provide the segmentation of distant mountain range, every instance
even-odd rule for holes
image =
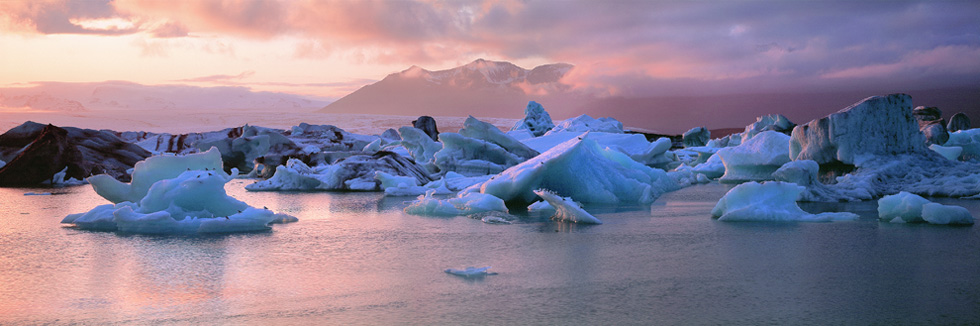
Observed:
[[[528,101],[535,100],[546,104],[556,94],[564,94],[570,87],[561,83],[561,78],[574,67],[566,63],[546,64],[528,70],[508,62],[492,61],[479,59],[465,65],[447,70],[432,71],[416,66],[389,75],[382,80],[364,87],[324,107],[320,112],[329,113],[363,113],[370,114],[455,116],[464,115],[506,117],[521,117]]]
[[[318,111],[326,113],[353,113],[403,115],[462,116],[520,118],[528,101],[533,100],[541,103],[554,119],[559,120],[585,114],[595,117],[610,116],[622,121],[628,127],[635,127],[658,133],[679,134],[693,127],[705,126],[711,129],[726,128],[740,128],[753,122],[757,116],[776,113],[783,114],[794,122],[803,123],[842,109],[869,96],[905,93],[912,95],[915,105],[938,106],[947,118],[956,112],[964,112],[973,117],[980,116],[980,94],[975,87],[947,88],[921,90],[872,88],[829,93],[822,92],[756,93],[743,94],[668,96],[598,97],[573,90],[570,85],[562,83],[562,79],[574,66],[562,63],[542,65],[529,70],[510,63],[480,59],[462,66],[445,70],[431,71],[415,66],[389,75],[381,81],[365,86]]]
[[[202,87],[183,85],[145,85],[122,81],[107,81],[91,83],[72,83],[44,82],[28,87],[18,87],[0,88],[0,108],[27,108],[35,111],[78,112],[92,110],[163,110],[186,109],[198,110],[217,109],[268,109],[281,110],[318,108],[326,104],[326,101],[311,100],[303,96],[283,93],[253,91],[245,87]]]

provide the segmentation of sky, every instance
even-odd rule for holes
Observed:
[[[562,80],[577,90],[607,96],[632,97],[787,92],[832,92],[864,87],[919,89],[980,86],[980,1],[459,1],[410,1],[114,0],[0,0],[0,87],[25,87],[43,82],[80,83],[122,81],[145,85],[181,85],[205,87],[245,87],[252,91],[296,94],[318,99],[335,99],[414,64],[433,70],[452,68],[480,58],[512,62],[526,68],[560,61],[577,67]]]

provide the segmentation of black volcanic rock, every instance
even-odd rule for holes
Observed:
[[[0,158],[9,163],[0,170],[0,186],[32,186],[51,179],[54,175],[67,167],[66,178],[83,179],[91,175],[104,173],[127,182],[130,178],[126,171],[138,162],[150,156],[149,152],[136,145],[123,141],[110,132],[68,127],[62,128],[51,125],[44,125],[32,122],[27,122],[0,136]]]
[[[417,120],[413,120],[412,123],[413,127],[421,130],[427,134],[433,141],[438,141],[438,137],[439,133],[435,120],[430,116],[420,116]]]

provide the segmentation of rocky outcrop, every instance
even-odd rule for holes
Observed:
[[[44,125],[32,122],[27,122],[0,136],[0,159],[9,163],[0,170],[0,186],[32,186],[51,179],[58,172],[66,170],[65,178],[83,179],[95,174],[107,174],[118,179],[128,181],[130,177],[126,171],[152,154],[136,145],[120,140],[113,132],[68,127],[62,128],[51,125]]]
[[[420,129],[434,141],[438,141],[438,137],[439,133],[435,120],[430,116],[420,116],[417,120],[413,120],[412,123],[413,127]]]

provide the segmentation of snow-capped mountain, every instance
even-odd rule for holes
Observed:
[[[484,115],[488,112],[505,113],[500,116],[519,116],[529,100],[543,101],[541,99],[568,90],[569,86],[561,83],[561,78],[574,66],[562,63],[542,65],[529,70],[507,62],[479,59],[465,65],[445,70],[432,71],[416,66],[389,75],[381,81],[366,86],[324,107],[320,112],[333,113],[360,113],[414,115]]]

